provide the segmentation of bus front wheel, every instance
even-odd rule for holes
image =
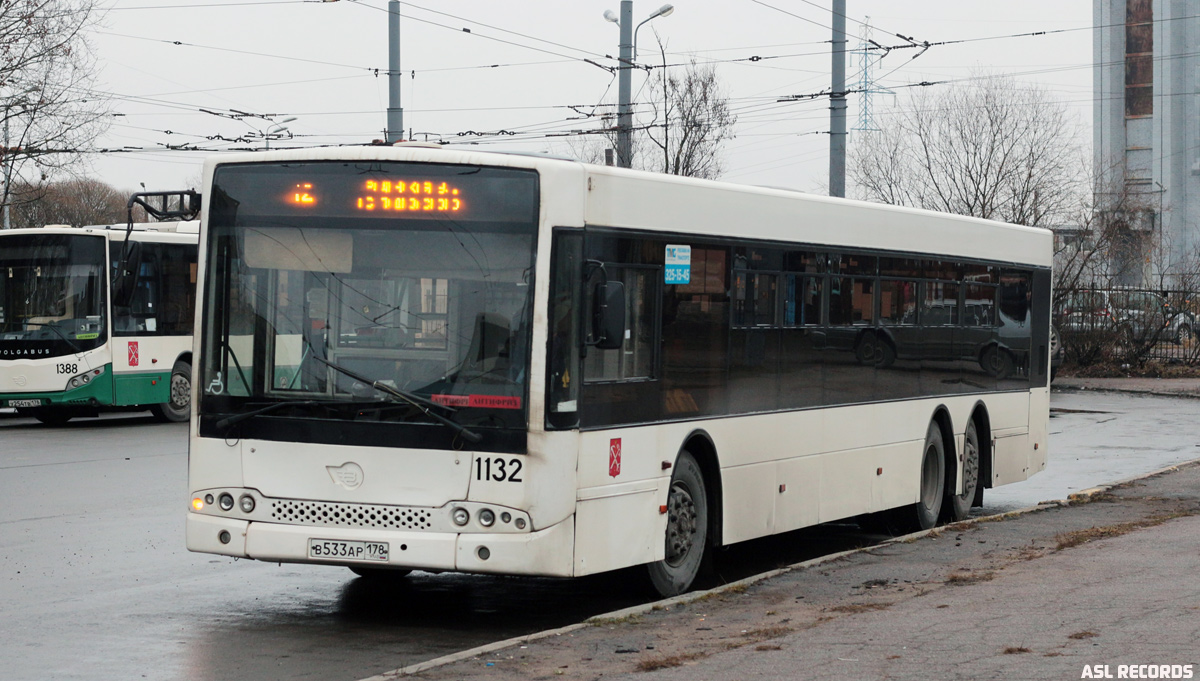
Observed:
[[[175,362],[171,375],[169,389],[169,401],[161,404],[151,405],[150,410],[159,421],[168,422],[186,422],[190,417],[191,379],[191,367],[189,363],[180,360]]]
[[[688,591],[699,573],[705,557],[708,535],[708,509],[706,488],[701,470],[694,458],[688,451],[683,450],[676,461],[667,500],[667,521],[664,560],[649,564],[648,569],[650,580],[655,590],[663,597],[670,597]]]

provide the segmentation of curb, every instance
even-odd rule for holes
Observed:
[[[1085,392],[1108,393],[1118,393],[1139,396],[1148,396],[1169,398],[1200,399],[1200,395],[1192,392],[1179,392],[1161,391],[1150,389],[1141,390],[1128,388],[1106,387],[1072,386],[1052,387],[1052,392],[1066,393]]]
[[[733,590],[737,590],[780,575],[836,561],[848,556],[869,551],[895,543],[908,543],[925,537],[972,526],[976,524],[1004,520],[1057,507],[1067,507],[1077,503],[1086,503],[1093,497],[1127,484],[1172,472],[1183,467],[1200,464],[1199,458],[1107,484],[1097,486],[1069,495],[1067,499],[1043,501],[1036,505],[992,515],[980,516],[917,532],[891,538],[874,545],[834,553],[761,573],[703,591],[691,592],[677,596],[593,616],[582,622],[563,627],[511,638],[443,656],[365,678],[359,681],[389,681],[522,644],[559,636],[606,623],[701,600]]]

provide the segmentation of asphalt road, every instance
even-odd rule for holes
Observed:
[[[182,524],[186,509],[186,426],[157,424],[148,415],[130,414],[74,421],[62,428],[48,428],[29,420],[0,414],[0,677],[11,679],[332,679],[353,680],[492,641],[570,623],[641,601],[646,596],[630,592],[627,573],[571,581],[416,573],[395,583],[381,584],[357,578],[343,568],[265,564],[186,552]],[[1189,424],[1195,401],[1113,394],[1055,394],[1049,470],[1031,481],[989,492],[985,513],[1026,506],[1200,456]],[[836,524],[736,546],[722,560],[722,578],[733,579],[876,540],[851,527]]]

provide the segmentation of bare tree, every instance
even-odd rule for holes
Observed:
[[[121,223],[127,219],[126,202],[128,194],[98,180],[86,178],[79,178],[45,184],[33,185],[23,184],[14,186],[14,203],[12,211],[12,224],[13,228],[28,227],[38,227],[48,224],[65,224],[75,226]]]
[[[646,127],[646,143],[640,155],[635,153],[635,161],[644,169],[678,175],[714,179],[720,176],[723,171],[721,152],[723,144],[734,137],[733,129],[737,119],[728,107],[728,98],[718,78],[715,64],[698,64],[693,58],[682,70],[663,68],[659,74],[652,74],[644,107],[649,109],[653,119]],[[660,40],[659,45],[665,63],[665,47]]]
[[[917,93],[875,133],[866,134],[854,144],[849,170],[860,198],[1029,225],[1052,225],[1064,220],[1087,190],[1082,162],[1082,148],[1067,110],[1044,90],[1001,76],[981,76],[962,86]]]
[[[700,65],[693,59],[686,66],[669,71],[665,66],[666,58],[665,47],[660,40],[659,44],[664,64],[657,72],[652,70],[637,109],[647,113],[634,122],[632,146],[632,167],[643,170],[710,179],[719,177],[723,168],[721,153],[723,144],[734,137],[733,128],[737,119],[729,110],[727,97],[713,65]],[[615,114],[603,117],[606,126],[598,131],[567,137],[554,151],[588,163],[605,163],[605,149],[615,147],[617,132]]]
[[[7,205],[18,178],[27,184],[39,184],[80,159],[80,150],[90,144],[107,126],[107,110],[101,98],[91,90],[95,71],[95,59],[82,31],[95,22],[96,0],[0,0],[0,111],[3,138],[0,153],[5,182],[0,204]]]

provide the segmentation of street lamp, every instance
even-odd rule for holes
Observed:
[[[606,10],[603,15],[607,21],[618,24],[620,31],[620,47],[617,158],[618,167],[631,167],[632,145],[631,79],[630,70],[636,57],[636,35],[641,26],[657,17],[670,15],[674,10],[673,4],[665,4],[636,26],[632,24],[632,0],[621,0],[621,12],[620,17],[610,10]]]
[[[277,134],[290,130],[287,126],[283,124],[297,120],[297,117],[294,116],[283,119],[268,129],[263,135],[267,151],[269,151],[269,145],[272,134]]]

